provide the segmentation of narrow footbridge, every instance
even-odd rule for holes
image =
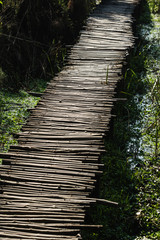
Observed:
[[[1,191],[0,194],[0,239],[5,240],[15,240],[19,239],[26,240],[76,240],[81,239],[80,232],[81,228],[90,227],[98,227],[100,226],[85,225],[85,211],[92,203],[101,202],[105,202],[105,200],[97,199],[92,197],[92,192],[95,186],[96,179],[96,175],[101,173],[103,167],[99,160],[101,155],[104,151],[104,146],[103,139],[109,125],[113,103],[116,99],[114,97],[116,85],[121,77],[122,67],[125,60],[128,49],[133,45],[134,41],[132,33],[133,12],[138,0],[105,0],[89,17],[85,28],[82,32],[78,42],[71,49],[68,59],[67,64],[59,74],[49,83],[47,88],[36,108],[32,110],[31,114],[27,123],[23,128],[18,137],[19,142],[19,146],[11,146],[9,153],[1,153],[0,156],[3,160],[3,165],[0,166]]]

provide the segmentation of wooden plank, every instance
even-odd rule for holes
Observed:
[[[113,0],[104,3],[94,11],[87,21],[86,27],[81,31],[81,35],[76,45],[69,50],[68,58],[66,58],[66,65],[63,69],[49,84],[36,108],[29,110],[31,114],[21,133],[17,134],[19,146],[11,146],[9,153],[1,153],[0,156],[3,160],[4,165],[0,166],[1,183],[0,200],[0,237],[4,240],[16,240],[20,239],[25,240],[45,240],[49,239],[56,240],[81,240],[80,229],[84,227],[98,228],[103,226],[95,225],[84,225],[85,210],[92,203],[96,203],[117,206],[117,203],[107,200],[94,198],[91,196],[96,180],[95,175],[101,173],[100,155],[104,152],[104,147],[103,138],[108,128],[112,115],[111,111],[114,104],[118,99],[114,99],[116,85],[121,78],[122,72],[122,67],[126,57],[127,49],[133,45],[135,39],[132,35],[132,31],[131,24],[133,20],[132,15],[135,4],[138,0]]]
[[[35,223],[28,224],[25,222],[20,222],[22,223],[18,222],[18,224],[15,220],[15,222],[9,222],[8,225],[14,226],[19,225],[17,226],[31,227],[29,226],[37,227],[48,229],[57,229],[59,230],[65,228],[70,229],[68,230],[75,228],[101,228],[104,226],[102,225],[95,225],[81,224],[77,224],[75,223],[71,224],[53,223],[39,223],[38,225]],[[1,221],[0,222],[1,225],[3,223],[3,226],[6,226],[7,223],[4,223]]]

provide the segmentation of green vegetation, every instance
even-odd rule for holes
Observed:
[[[61,68],[66,52],[66,44],[70,45],[74,42],[85,19],[87,14],[89,13],[95,4],[95,0],[46,0],[38,0],[34,1],[30,0],[16,0],[12,1],[8,0],[4,0],[0,2],[0,66],[6,75],[5,82],[13,88],[18,89],[27,85],[32,79],[39,78],[51,78]]]
[[[140,148],[143,153],[142,158],[140,158],[140,166],[136,168],[135,174],[136,180],[136,185],[138,192],[137,197],[138,205],[137,218],[142,228],[141,235],[149,239],[160,239],[160,221],[159,223],[160,206],[159,199],[160,195],[160,191],[159,187],[160,183],[160,172],[159,174],[160,166],[160,77],[160,51],[159,53],[160,45],[160,15],[156,14],[156,12],[160,12],[160,4],[157,0],[157,6],[155,1],[149,1],[149,9],[151,9],[151,23],[147,25],[143,25],[140,29],[140,34],[144,43],[145,43],[143,53],[146,57],[144,65],[146,70],[145,75],[146,76],[142,76],[142,81],[146,80],[148,88],[146,94],[147,95],[143,96],[142,102],[138,104],[141,108],[141,115],[142,119],[141,124],[141,141]],[[136,239],[143,239],[141,236]]]
[[[17,144],[17,140],[14,138],[14,134],[21,131],[20,130],[20,129],[27,119],[30,113],[26,110],[29,108],[34,108],[37,103],[39,99],[39,98],[31,96],[27,92],[23,91],[21,91],[18,93],[6,92],[3,90],[4,91],[0,91],[0,109],[1,113],[0,118],[0,151],[6,151],[8,150],[10,145],[14,145]]]
[[[139,38],[134,49],[132,50],[128,59],[128,65],[124,73],[124,77],[119,88],[119,92],[118,97],[126,97],[128,101],[116,103],[114,110],[115,117],[111,123],[111,130],[107,135],[105,141],[107,154],[102,159],[105,165],[104,173],[100,180],[99,187],[99,197],[119,202],[118,208],[99,205],[92,208],[88,214],[87,221],[96,224],[103,224],[104,228],[96,232],[91,231],[84,232],[84,239],[89,240],[139,240],[160,239],[160,225],[159,221],[160,207],[159,201],[160,193],[159,187],[160,183],[160,176],[159,172],[160,166],[160,77],[160,55],[159,51],[160,45],[160,35],[159,31],[160,27],[160,7],[158,1],[149,0],[147,1],[142,1],[139,10],[142,14],[136,13],[140,16],[134,30]]]
[[[54,0],[38,0],[34,1],[28,0],[18,0],[12,1],[8,0],[0,1],[0,89],[0,151],[8,151],[10,145],[17,144],[14,134],[20,131],[21,128],[26,121],[29,115],[28,109],[35,107],[39,99],[31,95],[30,92],[35,92],[39,93],[43,92],[46,87],[48,81],[53,77],[55,73],[61,69],[64,62],[67,50],[66,44],[72,44],[75,40],[84,21],[86,16],[95,4],[95,0],[80,0],[76,1],[72,0],[66,0],[62,1]]]
[[[88,215],[87,222],[97,224],[103,224],[104,228],[96,232],[90,231],[84,232],[84,240],[135,240],[160,239],[159,210],[159,198],[160,194],[159,189],[160,178],[159,174],[160,162],[160,101],[160,55],[159,51],[160,41],[160,14],[160,5],[158,0],[149,0],[147,1],[142,1],[140,9],[141,13],[135,31],[139,39],[131,53],[128,60],[128,65],[125,70],[123,79],[119,88],[118,97],[127,97],[127,102],[117,102],[113,111],[116,116],[111,123],[111,131],[106,135],[105,143],[107,153],[101,158],[104,165],[104,174],[99,180],[99,186],[97,186],[96,191],[99,189],[99,197],[118,202],[118,207],[99,205],[90,209]],[[18,87],[22,89],[18,93],[13,92],[13,86],[10,85],[10,91],[2,89],[0,92],[0,151],[7,151],[10,144],[18,144],[14,138],[14,134],[20,131],[21,127],[25,122],[29,114],[27,108],[33,108],[37,103],[39,98],[33,96],[27,92],[30,91],[43,92],[47,82],[42,79],[37,79],[28,74],[24,81],[18,81]],[[61,50],[59,48],[54,61],[56,68],[60,67],[58,59],[64,59],[65,53],[65,49]],[[53,66],[47,51],[45,53],[49,66]],[[7,76],[0,70],[1,73],[0,82]],[[54,40],[54,46],[60,46],[58,41]],[[16,77],[17,71],[14,72]]]

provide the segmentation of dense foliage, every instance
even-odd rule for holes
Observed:
[[[15,89],[19,88],[25,85],[34,78],[50,77],[58,70],[65,57],[65,44],[71,44],[75,38],[83,21],[93,5],[94,0],[37,0],[34,1],[30,0],[4,0],[0,2],[1,9],[0,12],[0,66],[7,75],[9,80],[9,84]]]
[[[160,45],[160,37],[159,33],[160,25],[160,1],[154,1],[148,0],[148,7],[150,10],[151,15],[150,16],[151,21],[146,25],[146,19],[142,20],[143,25],[140,27],[139,31],[143,44],[142,55],[145,56],[145,63],[144,61],[145,73],[140,78],[147,83],[147,93],[143,96],[142,101],[139,105],[141,112],[141,138],[140,149],[143,153],[139,161],[140,166],[135,169],[136,185],[138,192],[137,196],[138,204],[137,218],[142,228],[141,235],[150,239],[160,239],[160,223],[159,219],[160,209],[160,187],[159,189],[160,181],[160,111],[160,51],[159,53]],[[140,237],[139,239],[144,239]]]

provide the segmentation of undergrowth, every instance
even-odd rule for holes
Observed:
[[[118,202],[119,206],[118,208],[99,205],[90,209],[87,219],[90,223],[104,225],[103,229],[94,232],[86,230],[83,234],[83,240],[139,240],[160,239],[160,234],[159,211],[160,207],[159,203],[160,193],[159,187],[160,179],[159,169],[160,169],[160,108],[160,58],[159,52],[160,44],[160,18],[159,14],[160,10],[159,1],[149,0],[147,1],[142,1],[137,16],[139,16],[135,30],[138,40],[128,59],[128,65],[125,70],[123,79],[119,88],[119,92],[118,97],[126,97],[128,101],[116,103],[114,110],[116,117],[112,120],[110,132],[107,135],[105,140],[106,150],[106,154],[102,159],[105,165],[103,175],[100,179],[96,193],[99,188],[99,197]]]
[[[34,1],[30,0],[16,0],[12,1],[8,0],[2,0],[0,3],[0,66],[7,76],[6,80],[8,85],[12,85],[13,89],[21,88],[22,85],[26,85],[27,81],[33,78],[51,78],[55,72],[59,71],[62,65],[64,58],[66,55],[66,45],[70,45],[74,43],[84,22],[85,22],[86,17],[95,5],[95,0],[60,0],[38,0]]]
[[[14,134],[20,131],[20,130],[22,126],[26,121],[29,115],[28,109],[30,108],[34,108],[40,98],[32,96],[30,94],[25,91],[21,91],[17,93],[10,92],[6,91],[2,90],[4,91],[0,91],[0,113],[1,111],[0,118],[0,150],[1,152],[6,151],[4,152],[8,151],[10,145],[14,145],[17,144],[17,140],[14,138]]]
[[[13,89],[8,86],[8,88],[1,88],[0,93],[0,152],[7,152],[9,149],[10,145],[14,145],[18,143],[16,138],[13,136],[17,133],[20,132],[22,127],[26,122],[29,116],[29,109],[30,109],[34,108],[37,104],[40,98],[40,97],[36,96],[38,92],[38,95],[42,93],[45,89],[47,85],[47,80],[41,79],[32,79],[28,85],[28,87],[17,91],[17,92],[13,91]],[[2,72],[3,76],[4,78],[4,72],[3,74]]]
[[[140,148],[143,154],[140,158],[140,165],[135,169],[136,185],[138,192],[137,197],[138,205],[137,218],[140,224],[141,228],[141,232],[140,236],[135,239],[160,239],[160,224],[159,220],[160,208],[160,187],[159,189],[160,181],[160,172],[159,174],[160,166],[160,51],[159,53],[160,45],[160,3],[158,2],[149,0],[148,5],[151,12],[151,20],[150,24],[144,24],[140,29],[140,35],[144,44],[143,45],[143,53],[146,57],[144,64],[146,71],[144,77],[142,74],[142,81],[146,81],[148,85],[147,92],[143,97],[142,101],[138,103],[141,109],[141,115],[142,119],[141,124],[141,141]]]
[[[85,20],[86,16],[95,6],[95,0],[83,1],[80,0],[75,2],[67,0],[61,1],[55,1],[51,0],[47,1],[36,1],[36,2],[28,0],[22,1],[13,1],[7,0],[5,1],[0,1],[0,58],[0,151],[8,151],[10,145],[17,144],[17,140],[14,138],[14,134],[20,131],[21,127],[26,121],[29,115],[28,109],[35,107],[39,99],[29,92],[42,93],[46,87],[49,80],[58,72],[62,69],[67,52],[66,44],[72,44],[76,39],[81,27]],[[77,10],[81,14],[77,15]]]

